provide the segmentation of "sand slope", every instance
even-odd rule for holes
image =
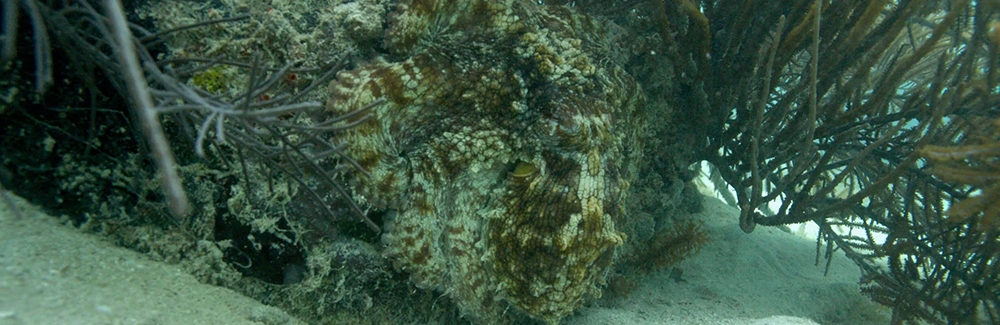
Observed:
[[[11,201],[17,206],[18,212],[14,213],[4,201],[0,201],[0,325],[17,324],[300,324],[297,320],[280,310],[267,306],[227,289],[201,283],[177,267],[152,261],[135,252],[117,247],[67,226],[57,224],[57,219],[46,215],[10,194]]]
[[[135,252],[109,244],[96,237],[57,223],[57,218],[48,216],[8,193],[18,210],[17,214],[0,200],[0,325],[15,324],[297,324],[302,323],[280,310],[266,306],[230,290],[201,283],[177,267],[152,261]],[[698,254],[676,266],[684,271],[680,282],[670,279],[665,271],[651,275],[640,288],[627,297],[603,300],[565,320],[563,324],[703,324],[712,325],[745,324],[761,325],[850,324],[886,324],[884,312],[858,294],[859,269],[843,257],[835,258],[828,276],[823,277],[823,266],[813,266],[815,250],[814,242],[776,229],[760,227],[751,235],[743,234],[736,225],[737,211],[709,197],[705,211],[697,217],[704,220],[712,240]]]
[[[681,283],[669,278],[667,270],[654,274],[643,286],[627,297],[608,303],[613,305],[587,308],[565,323],[572,324],[815,324],[807,319],[823,324],[887,324],[886,312],[859,293],[860,269],[840,253],[833,259],[828,276],[824,276],[825,260],[815,267],[815,240],[799,237],[776,228],[759,227],[751,234],[745,234],[738,227],[738,210],[714,198],[705,198],[705,210],[695,217],[704,221],[711,241],[696,255],[676,265],[683,271]],[[771,317],[777,315],[786,315],[799,317]]]

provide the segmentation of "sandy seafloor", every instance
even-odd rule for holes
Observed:
[[[175,266],[153,261],[136,252],[118,247],[59,223],[57,218],[48,216],[8,192],[15,204],[17,212],[0,200],[0,325],[17,324],[298,324],[302,323],[279,309],[266,306],[228,289],[201,283]],[[751,235],[743,234],[736,225],[737,210],[709,197],[701,216],[712,239],[699,253],[675,266],[684,271],[680,281],[670,279],[668,270],[651,275],[631,294],[623,298],[602,300],[565,319],[562,324],[817,324],[885,324],[885,313],[858,293],[859,269],[843,256],[835,257],[828,276],[823,276],[823,266],[814,266],[815,242],[777,229],[760,227]]]

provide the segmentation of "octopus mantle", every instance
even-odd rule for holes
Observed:
[[[417,0],[400,2],[391,17],[384,41],[391,54],[340,74],[330,87],[329,110],[340,114],[359,109],[381,97],[388,100],[371,111],[371,120],[338,136],[351,144],[348,154],[372,174],[352,180],[356,200],[390,212],[382,242],[398,268],[407,271],[418,287],[441,290],[453,299],[465,315],[478,323],[506,322],[503,313],[511,306],[553,325],[589,300],[600,296],[606,275],[625,236],[615,226],[624,216],[623,203],[641,151],[637,138],[646,128],[641,111],[645,100],[637,83],[611,60],[609,39],[598,22],[564,7],[536,5],[522,1],[455,0]]]

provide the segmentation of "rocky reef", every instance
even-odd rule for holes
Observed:
[[[708,239],[697,218],[699,170],[704,170],[717,193],[739,209],[742,230],[811,222],[819,226],[816,247],[827,246],[825,257],[845,255],[865,271],[862,292],[892,310],[893,322],[1000,323],[997,284],[998,218],[996,178],[999,26],[996,1],[727,1],[479,0],[125,1],[123,10],[92,1],[25,1],[4,8],[5,26],[0,37],[0,185],[82,229],[161,261],[178,264],[203,282],[226,286],[316,324],[514,324],[555,323],[603,293],[602,306],[646,283],[643,277],[690,255]],[[127,90],[145,84],[153,101],[162,125],[178,165],[178,177],[158,177]],[[164,181],[182,184],[193,205],[190,215],[170,214],[160,189]],[[135,50],[148,80],[138,80],[116,56]],[[106,16],[124,12],[135,47],[120,41],[121,19]],[[152,158],[168,166],[170,153]]]
[[[553,325],[588,301],[600,296],[618,248],[628,237],[616,226],[626,217],[625,203],[643,149],[638,137],[647,129],[643,111],[645,98],[637,82],[616,63],[601,23],[564,6],[544,6],[522,1],[452,0],[416,0],[400,2],[391,14],[384,41],[389,54],[342,73],[330,84],[328,110],[337,114],[349,113],[384,97],[387,102],[372,109],[370,120],[337,136],[350,144],[347,154],[370,173],[351,179],[355,200],[388,214],[382,241],[397,268],[408,273],[417,287],[439,290],[454,300],[465,316],[480,324],[509,322],[505,314],[517,310]]]

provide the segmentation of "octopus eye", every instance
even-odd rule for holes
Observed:
[[[521,178],[527,177],[531,175],[535,172],[536,168],[533,164],[526,162],[522,161],[518,161],[518,162],[512,174],[514,177]]]
[[[580,131],[580,127],[579,123],[572,118],[562,118],[557,122],[556,126],[557,130],[567,135],[577,135]]]

